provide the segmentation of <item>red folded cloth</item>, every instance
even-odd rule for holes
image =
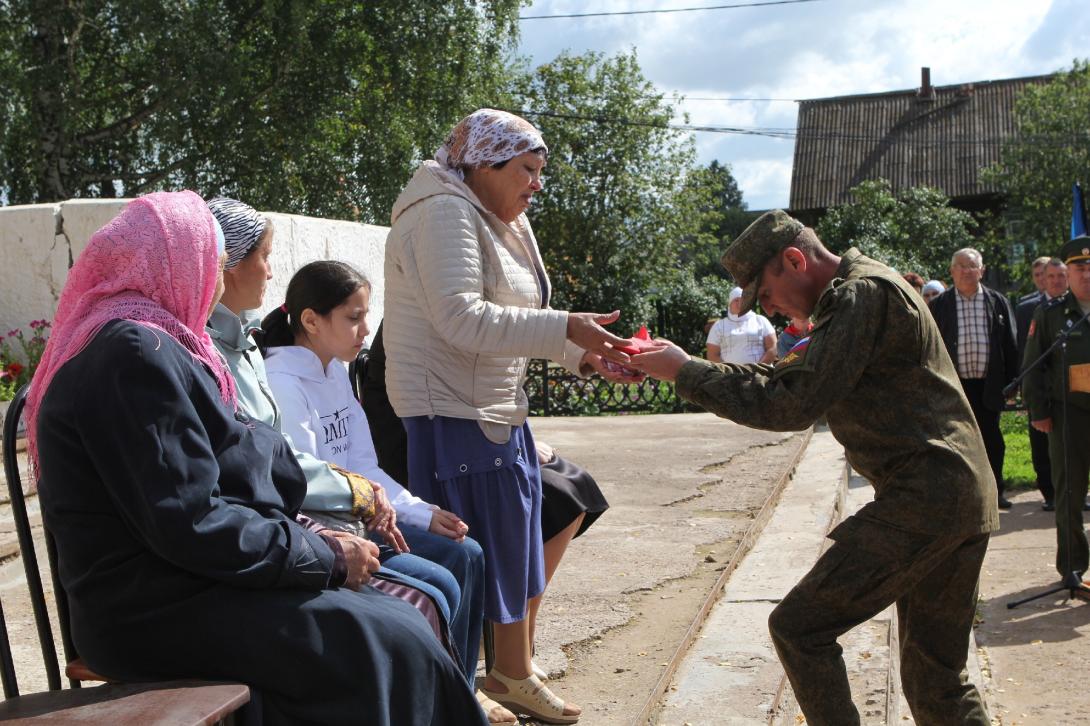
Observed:
[[[646,326],[642,326],[635,335],[628,339],[628,344],[623,346],[617,346],[616,349],[630,355],[636,355],[650,349],[656,347],[651,339]]]
[[[642,326],[635,335],[628,339],[626,345],[615,346],[616,349],[629,355],[636,355],[656,347],[651,339],[646,326]],[[640,375],[640,372],[627,366],[606,359],[602,360],[608,371],[634,377]]]

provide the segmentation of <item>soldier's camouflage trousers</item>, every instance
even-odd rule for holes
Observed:
[[[770,615],[769,623],[775,646],[809,726],[850,726],[861,723],[853,702],[838,637],[896,603],[900,643],[902,688],[917,724],[928,726],[943,724],[972,724],[986,726],[990,723],[977,688],[968,682],[965,669],[970,632],[974,616],[979,575],[989,539],[987,534],[951,537],[905,532],[875,522],[852,517],[831,534],[836,541]]]

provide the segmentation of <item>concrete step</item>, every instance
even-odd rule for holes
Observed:
[[[767,619],[774,606],[810,568],[830,542],[824,537],[834,526],[873,499],[873,487],[860,476],[851,474],[839,445],[826,430],[816,431],[774,514],[755,545],[726,586],[721,600],[713,607],[700,636],[679,667],[657,721],[661,726],[696,724],[795,726],[805,723],[775,653],[767,627]],[[911,726],[914,722],[900,687],[896,608],[892,606],[841,638],[849,681],[862,724],[870,726]],[[975,639],[970,642],[968,677],[980,687],[983,683]]]
[[[780,503],[758,541],[726,585],[721,599],[713,608],[696,643],[680,665],[657,721],[662,726],[686,724],[768,724],[773,708],[782,694],[783,670],[775,654],[767,626],[767,617],[780,599],[809,568],[822,550],[825,532],[839,519],[839,511],[846,486],[846,465],[842,449],[825,428],[815,432],[791,481],[787,484]]]
[[[895,607],[891,606],[870,620],[843,636],[840,641],[844,651],[844,658],[854,702],[860,714],[861,723],[865,726],[880,726],[884,724],[909,724],[900,718],[902,700],[899,677],[899,652],[897,646],[897,624]],[[873,499],[873,488],[866,479],[853,473],[849,476],[846,497],[841,520],[853,514]],[[902,712],[909,713],[906,706]]]

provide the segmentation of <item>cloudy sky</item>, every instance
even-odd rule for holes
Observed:
[[[1042,74],[1070,67],[1073,59],[1090,57],[1090,2],[1079,0],[819,0],[811,2],[720,10],[586,18],[521,20],[521,52],[537,63],[549,61],[566,48],[578,54],[592,49],[609,55],[635,48],[644,73],[661,90],[690,97],[682,106],[692,124],[737,127],[794,128],[798,106],[790,100],[916,88],[920,82],[920,67],[929,65],[934,86]],[[751,210],[787,206],[794,140],[713,133],[695,134],[701,164],[715,159],[731,164]],[[756,0],[535,0],[522,16],[742,4]],[[705,101],[705,97],[783,99],[788,101]]]

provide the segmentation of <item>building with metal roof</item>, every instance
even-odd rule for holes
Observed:
[[[827,208],[852,201],[848,190],[864,181],[884,178],[890,182],[894,193],[922,185],[938,188],[951,198],[952,205],[970,212],[1001,208],[1002,200],[996,188],[983,182],[980,171],[998,161],[1002,143],[1016,133],[1014,118],[1015,99],[1027,85],[1050,81],[1054,76],[1046,75],[932,87],[929,68],[922,68],[920,88],[907,90],[806,100],[800,102],[790,195],[790,211],[808,223],[814,223]]]

